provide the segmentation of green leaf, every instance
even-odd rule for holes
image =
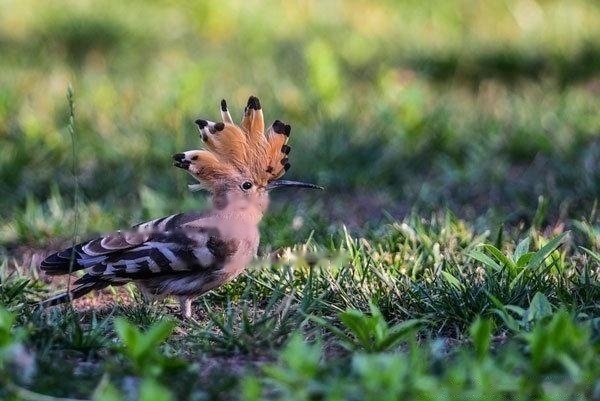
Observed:
[[[581,250],[582,249],[588,254],[598,263],[600,263],[600,255],[597,253],[587,248],[580,246]]]
[[[369,302],[371,313],[371,320],[374,325],[374,335],[376,342],[381,341],[387,334],[389,330],[389,327],[384,317],[379,309],[376,304],[371,301]]]
[[[560,353],[557,355],[557,359],[569,374],[573,378],[576,380],[582,377],[582,369],[572,357],[565,353]]]
[[[137,355],[138,345],[141,334],[137,328],[133,325],[123,318],[116,318],[114,322],[115,329],[119,337],[125,348],[125,351],[132,356]]]
[[[5,347],[12,343],[13,337],[11,333],[13,324],[15,320],[15,316],[0,305],[0,348]]]
[[[242,378],[240,388],[241,386],[242,399],[246,401],[261,401],[263,394],[263,386],[261,382],[257,377],[253,376],[246,376]]]
[[[519,332],[519,325],[512,315],[510,315],[509,310],[511,309],[511,305],[505,305],[497,298],[491,294],[487,290],[486,292],[487,296],[496,307],[492,311],[502,319],[507,327],[511,330],[515,332]],[[523,311],[521,307],[520,313],[516,312],[519,316],[522,316]]]
[[[533,252],[529,252],[520,256],[516,262],[517,267],[521,268],[525,268],[527,265],[531,260],[534,255],[534,253]]]
[[[286,364],[295,374],[299,376],[312,377],[317,373],[322,353],[321,347],[319,343],[315,344],[310,344],[306,342],[300,334],[296,333],[289,341],[280,355],[280,360]]]
[[[481,319],[479,316],[473,323],[470,328],[470,336],[475,348],[476,356],[481,360],[485,358],[488,355],[490,346],[492,330],[492,322],[488,319]]]
[[[474,250],[474,251],[469,252],[467,255],[472,258],[482,263],[489,268],[499,273],[502,269],[502,267],[492,259],[488,256],[482,252]]]
[[[523,267],[517,275],[510,281],[509,285],[509,289],[512,290],[514,289],[521,279],[525,274],[526,270],[526,267]]]
[[[145,353],[150,352],[160,345],[163,341],[167,339],[170,335],[176,324],[171,320],[165,320],[155,324],[146,332],[141,336],[138,347],[141,352]]]
[[[122,401],[126,398],[109,382],[108,376],[105,372],[105,374],[98,386],[94,391],[91,397],[92,401]]]
[[[591,357],[589,353],[593,347],[590,347],[589,340],[589,333],[584,326],[579,326],[565,309],[560,309],[547,321],[539,321],[534,325],[533,330],[524,337],[531,351],[531,356],[532,366],[536,372],[545,372],[558,363],[563,364],[563,367],[573,372],[577,371],[565,357],[568,356],[573,361],[582,361],[589,357]]]
[[[419,319],[411,319],[400,323],[392,327],[388,333],[385,338],[378,342],[377,347],[377,351],[384,351],[393,346],[406,336],[410,334],[414,329],[423,323],[423,320]]]
[[[524,322],[536,322],[541,320],[549,316],[552,316],[552,306],[545,295],[543,293],[537,292],[534,296],[531,302],[529,308],[525,312],[522,318]]]
[[[496,260],[496,261],[510,269],[510,271],[514,271],[516,267],[515,263],[512,261],[497,248],[492,245],[488,244],[484,244],[484,249],[488,251]]]
[[[538,267],[549,255],[563,243],[566,241],[569,232],[567,231],[554,238],[550,241],[534,254],[532,258],[526,267],[530,269]]]
[[[172,401],[173,397],[169,390],[163,386],[159,384],[156,380],[152,379],[145,379],[142,383],[139,390],[139,401]]]
[[[117,318],[114,323],[116,332],[120,338],[123,345],[122,350],[128,357],[136,372],[145,376],[157,376],[162,371],[167,368],[177,368],[182,366],[181,362],[173,358],[166,358],[160,352],[159,346],[171,333],[175,325],[173,321],[169,320],[158,322],[151,327],[144,333],[140,332],[134,325],[122,318]]]
[[[369,349],[372,344],[372,334],[374,334],[375,328],[375,320],[360,311],[351,309],[350,310],[340,313],[339,317],[341,321],[352,333],[357,339],[363,347]]]
[[[506,309],[514,313],[518,316],[522,318],[526,312],[526,310],[525,309],[515,305],[505,305]]]
[[[328,330],[337,337],[343,342],[347,344],[354,344],[354,341],[341,330],[336,327],[328,322],[324,319],[320,317],[312,315],[309,315],[308,318],[309,319]]]
[[[446,271],[443,270],[441,271],[442,275],[447,282],[458,290],[463,292],[464,288],[463,284],[461,284],[459,280],[450,273]]]
[[[508,328],[514,332],[518,332],[520,329],[520,327],[518,323],[515,318],[511,316],[506,309],[500,308],[495,308],[491,311],[501,318],[504,323]]]
[[[521,241],[517,246],[514,252],[513,257],[513,261],[518,264],[519,259],[529,251],[530,241],[531,241],[530,237],[527,237]]]

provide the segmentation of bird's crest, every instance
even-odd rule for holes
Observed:
[[[250,179],[259,185],[264,186],[284,175],[290,166],[287,156],[291,148],[286,144],[290,133],[290,126],[276,120],[265,130],[263,114],[258,97],[251,96],[248,100],[240,126],[234,124],[224,99],[221,103],[221,122],[213,122],[201,119],[195,121],[198,127],[205,148],[194,153],[194,161],[197,168],[191,173],[200,183],[203,188],[212,191],[220,187],[225,186],[241,177]]]

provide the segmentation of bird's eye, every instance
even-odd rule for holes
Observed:
[[[245,190],[249,190],[254,185],[249,181],[247,181],[242,184],[242,188]]]

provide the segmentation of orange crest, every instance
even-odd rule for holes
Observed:
[[[258,98],[251,96],[248,100],[240,126],[234,124],[229,113],[225,100],[221,100],[221,110],[222,122],[215,123],[210,121],[199,119],[195,121],[198,127],[205,149],[194,153],[194,163],[196,168],[192,175],[199,180],[203,187],[211,191],[220,186],[226,186],[230,182],[243,178],[252,180],[256,185],[265,186],[270,182],[284,175],[290,166],[287,156],[291,148],[286,144],[290,134],[291,127],[277,120],[265,130],[263,115],[260,103]]]

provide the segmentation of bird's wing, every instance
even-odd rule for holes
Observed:
[[[41,264],[40,268],[50,275],[66,274],[75,271],[90,268],[110,258],[141,246],[152,238],[168,232],[176,232],[181,226],[190,222],[201,221],[203,215],[199,213],[182,213],[138,224],[129,230],[112,233],[76,245],[48,256]]]
[[[189,212],[187,213],[182,213],[160,218],[146,222],[140,223],[134,226],[133,229],[137,231],[151,231],[155,232],[160,231],[170,231],[191,222],[200,220],[208,215],[204,213],[194,212]]]
[[[238,249],[238,240],[223,240],[216,228],[196,227],[180,227],[171,231],[161,232],[121,232],[114,238],[105,237],[91,242],[82,248],[85,254],[80,254],[77,262],[84,266],[86,274],[74,283],[83,284],[100,280],[114,284],[122,283],[134,280],[147,279],[184,273],[201,272],[210,272],[220,269]]]
[[[43,301],[41,305],[48,306],[58,304],[80,297],[93,290],[101,289],[111,285],[118,285],[137,280],[143,281],[150,291],[155,294],[170,293],[200,293],[212,288],[209,284],[222,275],[222,268],[236,252],[240,244],[237,240],[224,240],[216,228],[195,226],[193,227],[179,227],[166,232],[136,231],[118,232],[76,246],[73,263],[77,269],[86,271],[84,275],[73,283],[74,288]],[[63,259],[59,265],[46,259],[42,265],[49,274],[70,273],[70,259]],[[59,261],[60,257],[54,256]]]

